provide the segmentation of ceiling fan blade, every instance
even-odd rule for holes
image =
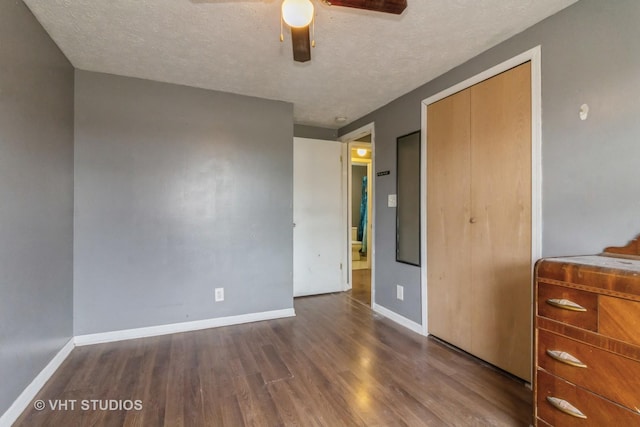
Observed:
[[[374,11],[397,14],[401,14],[407,6],[407,0],[324,0],[328,5],[356,8]]]
[[[292,39],[293,55],[294,61],[301,62],[308,62],[311,58],[311,52],[310,37],[309,26],[297,28],[291,26],[291,35]]]

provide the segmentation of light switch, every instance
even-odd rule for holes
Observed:
[[[389,194],[388,197],[388,207],[397,207],[397,195],[395,194]]]

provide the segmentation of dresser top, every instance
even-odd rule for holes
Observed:
[[[621,247],[607,247],[602,254],[595,255],[573,256],[541,259],[536,265],[536,276],[539,281],[544,281],[582,289],[586,289],[600,293],[632,299],[640,302],[640,234],[625,246]]]
[[[629,298],[640,301],[640,260],[601,255],[589,255],[587,256],[578,256],[551,258],[545,258],[536,264],[536,272],[538,280],[591,290],[601,293]]]
[[[555,262],[569,264],[579,264],[586,267],[602,268],[606,269],[627,271],[625,272],[640,274],[640,260],[635,259],[621,258],[603,255],[586,255],[584,256],[576,256],[552,258],[547,258],[543,261],[550,262]]]

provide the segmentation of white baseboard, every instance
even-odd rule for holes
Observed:
[[[294,308],[286,309],[217,318],[186,322],[155,326],[131,329],[100,333],[75,336],[74,340],[75,346],[81,346],[125,340],[132,339],[150,337],[169,334],[193,331],[211,328],[234,325],[240,324],[295,316]]]
[[[286,309],[255,313],[196,321],[132,329],[101,333],[76,336],[69,340],[64,346],[17,398],[5,413],[0,416],[0,427],[10,427],[27,407],[48,380],[56,371],[71,352],[75,346],[80,346],[140,338],[219,327],[295,316],[295,309]]]
[[[372,307],[373,311],[378,313],[385,317],[386,317],[402,326],[411,330],[412,331],[422,335],[423,331],[422,325],[421,325],[398,314],[380,305],[373,303]]]
[[[11,426],[28,406],[45,384],[61,365],[75,347],[73,339],[70,339],[65,345],[42,370],[18,397],[4,414],[0,418],[0,427]]]

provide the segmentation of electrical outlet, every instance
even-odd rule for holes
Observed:
[[[397,289],[397,299],[400,300],[404,300],[404,287],[401,285],[396,285]]]
[[[224,288],[215,288],[215,301],[218,302],[224,301]]]

